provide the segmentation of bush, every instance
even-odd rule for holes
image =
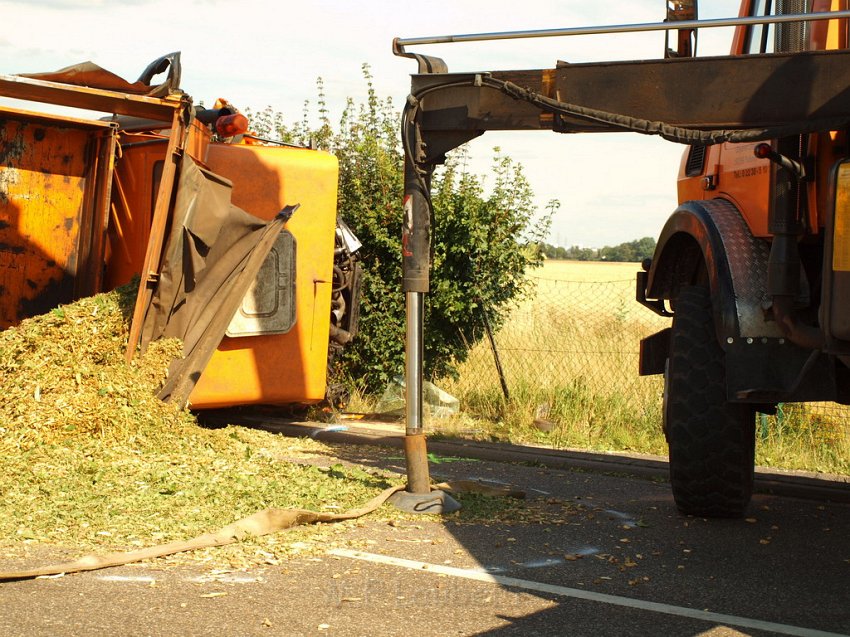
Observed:
[[[535,212],[531,189],[519,165],[496,149],[493,162],[494,182],[490,193],[486,193],[481,179],[468,172],[456,157],[435,174],[432,187],[434,211],[431,291],[425,298],[425,375],[431,378],[452,375],[480,334],[481,312],[486,311],[494,328],[501,324],[509,306],[523,294],[526,285],[525,270],[539,263],[538,251],[527,248],[538,244],[548,229],[549,215],[530,227]],[[393,377],[404,372],[405,303],[401,285],[401,236],[403,185],[403,158],[399,136],[400,118],[389,100],[380,101],[374,90],[367,65],[363,67],[368,90],[365,103],[356,104],[349,98],[337,132],[332,129],[319,82],[319,128],[312,129],[303,121],[287,127],[282,117],[269,107],[251,119],[261,135],[305,143],[309,140],[338,156],[340,165],[339,212],[364,245],[360,252],[364,273],[360,315],[360,333],[336,363],[335,374],[356,384],[359,390],[368,394],[380,392]]]

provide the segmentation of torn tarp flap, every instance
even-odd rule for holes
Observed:
[[[18,74],[20,77],[119,92],[158,97],[164,97],[173,91],[179,91],[180,71],[180,53],[175,51],[154,61],[136,82],[130,82],[90,61],[83,62],[66,67],[53,72],[27,73]],[[169,74],[165,82],[157,85],[149,84],[154,74],[147,71],[151,69],[157,73],[169,69]]]
[[[222,231],[227,228],[227,218],[230,213],[232,184],[227,180],[197,166],[193,160],[181,160],[170,232],[164,248],[158,283],[144,321],[141,339],[141,347],[143,352],[149,342],[163,336],[173,336],[183,338],[184,326],[188,318],[181,306],[185,304],[187,295],[192,293],[205,267],[211,248]],[[262,221],[252,217],[253,225],[265,225]]]
[[[268,222],[251,215],[230,203],[230,182],[201,168],[186,156],[181,163],[171,230],[165,249],[159,280],[143,324],[141,345],[143,350],[150,341],[163,337],[180,338],[184,346],[184,358],[172,365],[168,381],[160,394],[161,398],[185,404],[192,389],[225,333],[226,328],[260,269],[284,225],[284,218],[278,217]]]

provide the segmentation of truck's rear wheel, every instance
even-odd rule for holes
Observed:
[[[751,497],[754,465],[754,410],[749,405],[727,402],[725,375],[725,356],[716,339],[708,290],[702,287],[686,287],[681,290],[676,302],[665,382],[664,417],[669,450],[670,479],[676,504],[682,513],[710,517],[733,517],[742,515]]]

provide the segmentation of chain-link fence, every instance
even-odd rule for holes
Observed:
[[[460,368],[459,378],[440,380],[441,386],[459,399],[464,412],[511,428],[511,438],[535,438],[557,446],[609,446],[659,453],[666,452],[660,425],[663,382],[661,376],[643,377],[638,376],[639,340],[669,325],[668,321],[636,303],[633,269],[597,265],[596,271],[600,280],[593,280],[593,268],[588,265],[577,271],[580,277],[569,277],[570,271],[554,272],[566,278],[554,278],[545,267],[540,277],[533,278],[531,294],[512,310],[506,322],[493,334],[488,328],[487,314],[481,314],[479,339]],[[777,415],[757,418],[757,431],[761,439],[779,436],[805,438],[810,445],[849,443],[850,429],[845,425],[848,408],[831,403],[799,405],[780,405]],[[517,430],[525,430],[526,436],[517,435]]]
[[[531,296],[512,310],[504,326],[490,339],[487,334],[486,307],[482,313],[480,342],[470,351],[468,360],[462,368],[458,386],[462,391],[479,390],[487,384],[501,388],[497,360],[501,366],[507,391],[526,383],[542,388],[581,383],[594,393],[618,391],[627,396],[643,394],[647,383],[637,374],[639,339],[669,325],[669,320],[658,317],[634,301],[634,280],[601,281],[575,281],[534,278]]]

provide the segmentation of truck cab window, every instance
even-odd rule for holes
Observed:
[[[774,51],[774,25],[766,25],[760,24],[750,26],[745,52],[749,54],[769,53]],[[751,15],[756,16],[763,16],[772,14],[773,0],[755,0],[752,5]]]

